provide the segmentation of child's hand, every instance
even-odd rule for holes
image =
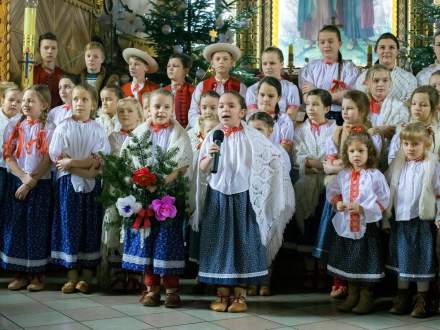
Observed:
[[[24,184],[22,184],[17,190],[15,194],[16,199],[20,200],[24,200],[27,196],[29,192],[32,188],[28,185]]]
[[[168,184],[172,182],[176,179],[179,174],[184,175],[189,167],[189,165],[188,165],[186,166],[185,166],[173,171],[172,173],[167,176],[166,176],[164,180],[166,184]]]
[[[362,207],[357,203],[349,203],[347,209],[348,207],[348,209],[350,213],[354,213],[361,214],[363,211]]]
[[[219,145],[213,143],[209,148],[208,151],[209,154],[219,153],[220,151],[220,146],[217,146]]]
[[[31,176],[32,175],[26,173],[21,179],[23,185],[29,186],[30,190],[31,189],[36,186],[37,182],[37,180]]]
[[[338,203],[337,201],[336,208],[338,212],[342,212],[344,211],[346,207],[342,201],[339,201]]]
[[[315,86],[313,84],[309,83],[304,83],[302,87],[302,93],[305,94],[309,92],[314,89],[315,89]]]
[[[438,230],[440,230],[440,219],[438,220],[437,221],[436,219],[435,224]]]
[[[56,163],[56,166],[57,170],[62,171],[69,171],[67,170],[71,169],[71,159],[69,158],[61,158],[63,159],[59,159]]]

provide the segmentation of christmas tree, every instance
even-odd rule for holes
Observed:
[[[166,67],[168,59],[173,53],[184,53],[192,56],[194,61],[189,79],[195,82],[205,79],[209,64],[202,57],[203,48],[214,41],[233,43],[235,34],[249,27],[251,17],[255,14],[256,8],[246,8],[235,14],[234,7],[238,1],[190,0],[158,0],[151,2],[151,8],[149,12],[143,15],[136,15],[143,20],[145,27],[145,33],[155,46],[157,60],[162,71],[155,75],[155,80],[167,84]],[[244,54],[237,66],[235,75],[242,77],[246,82],[251,83],[254,75],[249,73],[245,63],[254,61]],[[132,11],[120,0],[125,9],[129,12]]]
[[[409,54],[409,58],[411,63],[411,68],[414,74],[417,74],[421,69],[435,62],[435,55],[432,47],[433,39],[432,41],[433,28],[438,29],[438,23],[440,20],[440,6],[433,3],[429,0],[422,0],[414,2],[414,12],[413,16],[415,19],[415,29],[409,32],[409,37],[413,38],[414,43],[413,44]]]

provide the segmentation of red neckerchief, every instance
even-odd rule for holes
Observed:
[[[150,125],[150,129],[154,132],[156,133],[163,129],[166,129],[170,127],[170,123],[162,124],[155,124],[151,123]]]
[[[380,112],[383,101],[378,101],[374,98],[372,97],[370,101],[370,111],[371,113],[380,114]]]
[[[120,130],[120,134],[123,135],[128,135],[135,129],[124,130],[126,129],[121,128]]]
[[[71,109],[71,105],[69,104],[65,104],[62,106],[66,111],[70,111]]]
[[[330,90],[330,92],[335,93],[333,92],[345,90],[347,89],[347,86],[345,82],[341,80],[336,80],[335,78],[332,82],[332,86]]]
[[[237,132],[241,131],[243,129],[240,124],[240,126],[239,127],[235,127],[229,128],[230,127],[225,127],[222,129],[224,133],[225,136],[228,137],[232,135]]]
[[[26,121],[30,126],[32,126],[40,123],[40,120],[39,119],[35,119],[27,118]]]
[[[320,124],[315,123],[311,121],[310,122],[310,126],[312,133],[317,133],[315,134],[320,135],[320,127],[328,123],[327,122],[326,120],[324,123]]]

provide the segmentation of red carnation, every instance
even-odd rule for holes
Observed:
[[[155,184],[157,179],[155,174],[152,173],[148,167],[144,167],[144,168],[137,169],[132,175],[132,181],[137,185],[143,187],[147,187],[152,185]]]

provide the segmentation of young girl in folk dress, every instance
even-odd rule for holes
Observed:
[[[3,153],[4,133],[7,126],[9,122],[18,120],[21,116],[20,109],[21,111],[22,92],[19,88],[12,86],[5,88],[2,104],[0,110],[0,209],[2,204],[4,196],[8,174],[6,164],[3,158]]]
[[[118,133],[121,129],[121,125],[119,121],[119,117],[117,113],[117,109],[118,101],[123,98],[122,91],[117,87],[106,86],[100,91],[101,107],[98,111],[98,116],[95,121],[102,125],[106,131],[108,136],[109,136],[114,132]]]
[[[76,290],[85,293],[89,292],[93,274],[93,268],[100,263],[100,244],[103,210],[97,199],[101,192],[100,181],[94,178],[99,174],[98,170],[100,166],[99,153],[108,154],[110,150],[107,134],[101,126],[93,120],[97,107],[97,95],[95,89],[88,85],[79,85],[74,87],[72,94],[72,117],[64,120],[56,128],[50,145],[49,152],[52,161],[56,163],[57,170],[56,201],[52,231],[52,241],[51,252],[52,262],[68,269],[67,281],[62,288],[62,293],[72,293]],[[81,270],[82,276],[78,276]]]
[[[258,111],[262,111],[271,115],[274,120],[274,125],[271,137],[271,141],[281,145],[292,157],[293,155],[294,124],[287,113],[281,113],[278,103],[282,95],[282,87],[280,81],[273,77],[268,76],[259,81],[257,91],[257,95]]]
[[[213,131],[206,137],[200,150],[196,197],[196,210],[191,220],[194,231],[200,229],[200,237],[199,282],[217,285],[218,299],[211,304],[211,310],[222,312],[241,312],[246,310],[246,285],[260,283],[267,274],[267,260],[272,260],[282,243],[282,235],[276,229],[281,227],[276,224],[289,221],[294,211],[294,197],[289,175],[283,163],[281,156],[270,141],[254,129],[247,126],[241,119],[245,115],[246,107],[244,99],[236,92],[226,92],[220,98],[218,110],[220,124],[216,129],[224,131],[224,140],[220,147],[213,142]],[[220,153],[218,170],[216,174],[211,173],[213,153]]]
[[[299,251],[306,253],[305,260],[306,278],[304,284],[307,287],[314,287],[321,288],[325,286],[325,269],[323,264],[318,263],[318,270],[315,269],[315,261],[310,255],[314,245],[325,198],[324,193],[325,193],[323,164],[326,154],[326,145],[333,135],[336,128],[336,121],[326,119],[326,115],[330,110],[332,98],[329,92],[322,89],[316,89],[311,91],[307,94],[305,102],[308,119],[296,130],[295,139],[295,150],[296,164],[299,169],[299,179],[294,185],[296,201],[296,210],[295,215],[296,227],[300,233],[300,237],[297,243],[297,247]]]
[[[431,153],[438,154],[440,149],[440,130],[438,119],[438,114],[437,110],[439,103],[439,95],[435,88],[431,86],[420,86],[414,90],[410,98],[410,123],[419,122],[432,131]],[[390,164],[395,157],[401,147],[400,138],[400,131],[406,125],[400,125],[396,127],[396,132],[390,143],[388,157],[388,163]]]
[[[166,292],[165,307],[179,307],[181,303],[179,292],[179,275],[183,273],[185,265],[185,255],[183,227],[184,214],[178,214],[170,223],[159,223],[157,228],[151,231],[150,235],[146,238],[140,231],[132,232],[128,228],[125,233],[122,266],[125,269],[138,272],[144,272],[144,283],[147,288],[139,302],[146,306],[160,306],[160,285],[162,277]],[[140,139],[148,129],[151,133],[152,150],[145,150],[153,152],[151,158],[146,161],[153,164],[155,155],[156,146],[160,146],[164,151],[179,148],[174,158],[178,165],[177,171],[190,177],[192,173],[191,167],[192,163],[192,154],[190,141],[186,132],[173,117],[173,95],[168,91],[161,89],[151,92],[149,110],[150,118],[132,133]],[[128,136],[122,147],[122,151],[132,142],[132,138]],[[142,166],[134,155],[131,159],[135,168]]]
[[[133,291],[140,288],[140,284],[137,278],[131,275],[127,277],[127,273],[121,270],[122,250],[120,239],[120,234],[122,221],[115,206],[111,206],[105,210],[103,222],[101,249],[102,258],[99,270],[100,275],[99,278],[100,285],[104,288],[109,288],[113,291]],[[109,137],[112,155],[119,155],[122,145],[125,140],[140,123],[143,122],[142,109],[140,104],[134,97],[126,97],[118,101],[117,106],[117,117],[121,127],[118,132],[112,132]]]
[[[388,207],[390,199],[390,192],[384,175],[375,167],[378,159],[376,150],[373,141],[364,128],[362,132],[351,132],[343,145],[341,156],[345,168],[327,185],[327,199],[337,211],[332,220],[333,226],[336,233],[331,246],[327,268],[329,272],[338,277],[348,281],[348,295],[344,302],[337,307],[340,311],[362,314],[370,313],[374,306],[373,294],[371,284],[381,280],[384,276],[383,262],[381,254],[380,229],[377,223],[382,219],[382,211]]]
[[[331,25],[326,25],[318,32],[318,46],[323,57],[322,59],[314,60],[307,64],[301,71],[299,77],[299,85],[304,97],[310,91],[316,88],[320,88],[328,90],[332,96],[332,105],[331,110],[328,115],[328,118],[336,120],[338,125],[342,125],[343,120],[341,114],[341,103],[343,94],[346,89],[350,89],[354,87],[359,71],[355,65],[350,61],[342,59],[342,55],[340,52],[341,43],[342,41],[339,29],[335,26]]]
[[[19,290],[26,287],[29,291],[39,291],[44,289],[44,272],[49,261],[50,253],[50,230],[52,205],[50,171],[50,160],[48,154],[48,147],[53,131],[44,129],[48,110],[51,103],[50,90],[44,85],[36,85],[25,90],[23,95],[22,114],[21,118],[10,121],[5,130],[5,142],[3,146],[3,156],[10,171],[4,204],[0,212],[0,216],[2,220],[2,237],[0,245],[1,265],[4,269],[15,271],[14,279],[7,287],[11,290]],[[13,96],[7,93],[6,98]]]
[[[324,172],[328,175],[325,180],[328,182],[332,180],[336,174],[344,168],[341,158],[341,151],[347,137],[353,130],[356,131],[360,127],[372,128],[368,120],[369,106],[369,101],[367,95],[362,92],[354,90],[345,91],[342,101],[342,108],[343,126],[335,128],[333,135],[327,140],[325,160],[323,164]],[[327,255],[329,251],[331,238],[334,236],[331,224],[330,223],[334,213],[334,209],[330,203],[326,200],[321,217],[320,224],[313,254],[316,258],[321,258]],[[336,277],[332,286],[331,296],[335,298],[345,296],[347,289],[345,282]],[[382,140],[381,135],[375,134],[371,137],[379,155],[382,150]]]
[[[440,166],[438,162],[438,156],[431,153],[432,133],[422,122],[409,124],[401,130],[400,135],[401,147],[391,164],[388,173],[388,180],[390,184],[392,203],[386,213],[386,219],[391,218],[391,212],[394,208],[394,219],[391,223],[390,252],[391,258],[390,268],[398,273],[398,292],[390,312],[394,314],[404,314],[410,312],[413,300],[409,288],[410,282],[417,282],[417,294],[411,316],[416,317],[425,317],[432,312],[432,307],[428,299],[429,282],[434,280],[436,267],[435,256],[435,230],[434,221],[440,228]],[[385,228],[390,228],[387,221]]]
[[[284,57],[282,51],[276,47],[267,47],[263,52],[261,56],[261,66],[264,76],[270,76],[279,80],[282,87],[281,97],[278,103],[280,110],[280,112],[289,114],[290,118],[295,121],[298,108],[300,104],[299,92],[297,86],[291,82],[285,79],[282,79],[282,74],[284,66]],[[247,107],[250,112],[258,110],[257,93],[259,83],[258,82],[248,88],[246,92],[246,101]]]
[[[404,103],[398,99],[390,95],[390,89],[392,84],[390,71],[384,66],[380,64],[376,64],[367,71],[365,83],[370,101],[370,106],[369,119],[375,132],[382,134],[386,139],[391,139],[394,134],[396,126],[409,122],[410,112]]]
[[[51,126],[51,129],[55,129],[57,125],[65,119],[71,117],[72,113],[71,109],[72,93],[74,87],[77,80],[72,76],[64,74],[61,78],[59,82],[59,94],[63,104],[51,109],[47,117],[47,125]]]

